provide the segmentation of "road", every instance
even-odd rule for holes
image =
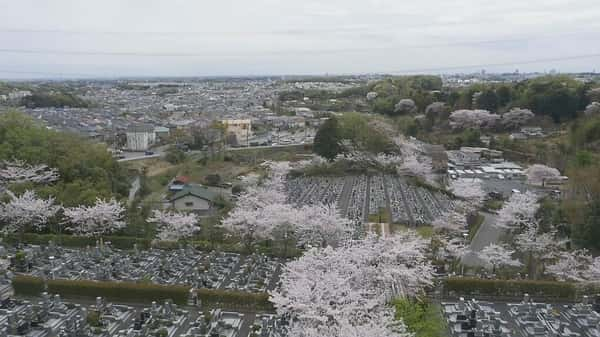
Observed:
[[[504,233],[504,230],[495,226],[497,216],[493,214],[482,212],[484,216],[484,220],[479,229],[471,241],[470,247],[472,252],[467,255],[462,258],[463,263],[468,266],[482,266],[483,264],[481,260],[473,252],[478,252],[490,244],[498,242]]]

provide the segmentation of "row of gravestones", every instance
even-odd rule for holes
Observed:
[[[556,304],[536,303],[526,294],[520,303],[508,304],[502,304],[472,300],[467,302],[462,298],[457,302],[442,303],[443,312],[452,336],[479,337],[509,337],[513,336],[532,337],[600,337],[600,315],[594,308],[588,297],[584,297],[582,302],[574,304]]]
[[[169,301],[162,304],[154,303],[149,307],[137,308],[109,303],[98,297],[95,303],[87,306],[65,302],[57,295],[51,296],[45,292],[37,301],[7,299],[0,304],[0,337],[18,336],[45,337],[133,337],[151,336],[172,337],[286,337],[288,320],[271,315],[250,315],[216,309],[204,312],[195,308],[183,309]],[[242,326],[248,327],[242,332]]]
[[[149,281],[157,284],[172,285],[187,285],[197,288],[212,288],[232,289],[253,292],[263,292],[277,277],[281,262],[277,259],[258,254],[243,256],[237,254],[212,251],[207,253],[190,248],[171,250],[137,250],[129,251],[113,249],[108,245],[101,244],[83,249],[70,249],[59,247],[50,242],[48,246],[23,246],[17,259],[17,248],[1,248],[4,252],[4,256],[9,256],[11,261],[11,270],[50,279],[76,279],[128,281]]]

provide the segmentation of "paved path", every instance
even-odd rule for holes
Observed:
[[[495,226],[497,216],[494,214],[482,212],[480,214],[484,215],[484,220],[479,229],[471,241],[470,249],[474,252],[478,252],[487,246],[492,243],[497,243],[501,238],[504,233],[504,230]],[[463,257],[462,262],[468,266],[482,266],[482,262],[473,252]]]
[[[138,175],[132,183],[129,192],[128,201],[128,205],[130,205],[132,204],[134,200],[136,195],[140,188],[140,178]]]

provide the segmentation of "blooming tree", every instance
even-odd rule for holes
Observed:
[[[292,323],[287,336],[292,337],[370,337],[374,336],[381,337],[414,337],[413,333],[408,332],[406,327],[402,321],[394,319],[393,310],[380,310],[382,311],[370,314],[359,322],[343,319],[330,326],[326,325],[313,326],[304,321],[297,321]]]
[[[394,112],[401,114],[411,114],[417,112],[417,107],[415,103],[412,99],[401,99],[394,107]]]
[[[433,172],[433,168],[432,159],[426,156],[420,156],[417,152],[413,152],[405,151],[403,154],[403,162],[399,169],[399,170],[407,173],[421,178],[433,185],[437,185],[436,177]]]
[[[432,268],[424,255],[428,243],[412,231],[382,239],[372,235],[362,240],[351,242],[344,246],[336,248],[331,247],[310,250],[302,257],[287,264],[282,273],[280,288],[271,292],[271,299],[280,314],[290,315],[294,321],[301,322],[303,327],[324,331],[344,326],[345,322],[350,322],[354,326],[364,325],[370,315],[385,310],[385,303],[394,296],[409,296],[421,292],[422,288],[432,282]]]
[[[519,261],[512,258],[514,251],[509,249],[503,245],[490,244],[482,249],[477,255],[484,262],[489,266],[492,267],[493,272],[495,272],[496,268],[502,266],[511,266],[518,267],[522,265]]]
[[[512,195],[499,212],[496,226],[506,228],[515,228],[528,227],[531,223],[535,222],[535,215],[539,207],[537,195],[530,191],[523,193],[513,193]]]
[[[458,178],[450,181],[449,189],[454,195],[458,197],[466,200],[475,207],[479,205],[483,200],[486,194],[483,188],[481,179],[475,178]]]
[[[26,182],[30,182],[38,184],[44,184],[56,181],[59,177],[58,171],[45,165],[29,165],[22,161],[4,161],[0,166],[0,184],[8,185],[9,184],[17,184]]]
[[[376,92],[368,92],[366,96],[367,101],[371,101],[377,98],[378,97],[378,93]]]
[[[458,110],[451,113],[449,117],[450,125],[453,129],[461,129],[472,128],[476,129],[491,128],[495,126],[500,119],[500,115],[493,114],[486,110]]]
[[[158,234],[158,239],[163,240],[175,241],[192,236],[192,235],[200,230],[200,226],[198,224],[198,216],[192,213],[188,214],[179,213],[167,211],[154,210],[152,216],[146,220],[149,222],[157,224]]]
[[[570,251],[560,252],[558,260],[553,264],[546,267],[546,272],[561,281],[590,282],[597,282],[600,276],[600,257],[593,258],[586,250],[576,250],[574,251]]]
[[[121,204],[113,198],[107,201],[98,198],[93,206],[80,206],[64,209],[64,214],[69,224],[68,230],[78,235],[93,236],[98,236],[119,230],[127,226],[123,220],[125,210]]]
[[[52,197],[45,199],[40,198],[32,191],[28,190],[18,197],[11,193],[11,200],[5,204],[0,206],[0,218],[7,224],[3,231],[8,232],[16,232],[23,233],[28,226],[38,229],[42,229],[47,223],[62,207],[55,205]]]
[[[502,117],[501,122],[504,128],[508,129],[512,129],[517,128],[526,124],[530,120],[534,117],[534,113],[528,109],[516,108],[512,108],[511,110],[503,114]]]
[[[298,243],[302,245],[308,245],[324,247],[329,245],[336,246],[342,241],[348,238],[351,232],[350,221],[340,215],[337,209],[334,205],[329,205],[319,204],[317,205],[308,205],[304,206],[297,211],[297,222],[294,224],[297,232]]]
[[[587,106],[584,112],[586,116],[591,116],[600,115],[600,102],[592,102],[591,104],[587,105]]]
[[[540,186],[544,186],[546,180],[550,178],[555,178],[560,176],[560,172],[555,168],[549,167],[545,165],[539,164],[534,164],[529,167],[525,170],[525,174],[527,178],[527,183],[533,185]]]
[[[443,212],[431,223],[432,227],[441,230],[445,230],[453,232],[463,231],[467,226],[466,213],[462,212],[455,208],[451,210],[447,210]]]

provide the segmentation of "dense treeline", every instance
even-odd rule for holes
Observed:
[[[530,108],[536,115],[550,116],[556,123],[576,118],[579,112],[584,110],[591,100],[587,93],[598,84],[584,83],[567,76],[546,76],[516,83],[484,84],[477,84],[462,88],[442,88],[441,79],[430,76],[411,76],[388,79],[369,85],[366,91],[377,93],[371,104],[373,112],[391,115],[399,114],[395,106],[401,99],[412,99],[415,103],[419,112],[425,112],[425,107],[434,102],[445,102],[451,110],[468,109],[484,109],[496,113],[503,113],[514,107]]]
[[[97,197],[108,198],[116,194],[119,198],[127,195],[129,183],[126,173],[113,158],[104,145],[92,143],[76,135],[49,130],[24,114],[17,112],[0,113],[0,160],[22,160],[30,164],[44,164],[59,169],[60,179],[55,183],[48,186],[35,187],[42,196],[52,195],[65,206],[71,206],[93,203]],[[12,187],[17,192],[34,187],[24,185]]]
[[[73,94],[69,93],[60,92],[48,93],[43,93],[34,93],[30,96],[25,97],[21,100],[21,104],[29,108],[50,107],[64,108],[65,107],[82,108],[86,108],[90,106],[90,103],[83,99]]]

